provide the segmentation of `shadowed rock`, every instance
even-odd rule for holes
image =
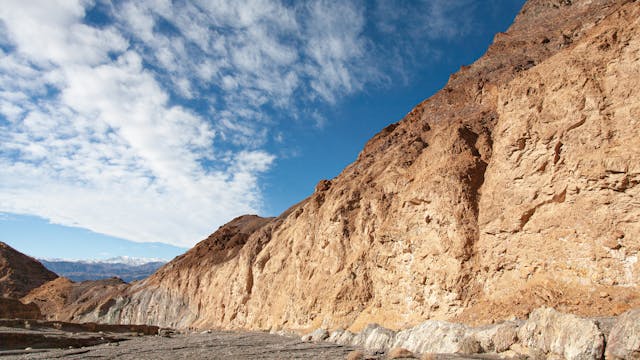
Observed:
[[[46,269],[40,262],[33,258],[23,254],[15,250],[4,242],[0,242],[0,297],[17,299],[25,295],[30,291],[49,281],[58,278],[56,274]]]

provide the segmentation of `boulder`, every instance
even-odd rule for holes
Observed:
[[[327,340],[327,341],[342,345],[348,345],[352,343],[354,339],[355,335],[351,332],[347,330],[341,329],[339,329],[332,332]]]
[[[508,323],[505,323],[498,327],[496,332],[492,339],[493,345],[493,351],[498,353],[503,352],[509,350],[510,347],[517,342],[518,338],[518,325],[509,321]]]
[[[466,336],[462,341],[458,353],[470,355],[471,354],[478,354],[483,352],[483,348],[479,340],[474,336]]]
[[[612,329],[607,340],[606,359],[640,359],[640,309],[634,309],[626,312],[619,316]]]
[[[303,336],[301,338],[302,341],[309,342],[307,341],[319,342],[327,340],[329,337],[329,332],[325,329],[319,328],[321,329],[317,329],[311,333]]]
[[[456,353],[461,351],[462,343],[469,328],[465,325],[440,321],[428,321],[409,329],[401,331],[397,333],[393,347],[400,347],[405,348],[415,353]]]
[[[487,352],[502,352],[508,349],[517,339],[517,335],[518,323],[511,321],[507,321],[499,324],[487,325],[475,328],[468,329],[467,338],[464,339],[466,343],[464,346],[468,349],[462,353],[470,353],[471,347],[477,347],[472,343],[476,342],[480,345],[480,350],[474,353]]]
[[[372,351],[385,350],[391,348],[394,343],[396,335],[395,331],[382,327],[377,324],[370,324],[353,338],[352,345],[359,346]]]
[[[598,327],[597,322],[593,320],[581,318],[575,315],[561,313],[551,308],[544,307],[535,310],[531,313],[528,319],[518,332],[520,343],[535,353],[541,352],[552,357],[558,356],[568,360],[580,360],[601,359],[604,351],[604,336]]]

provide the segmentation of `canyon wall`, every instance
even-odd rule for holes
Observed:
[[[583,315],[617,314],[640,304],[638,252],[640,245],[640,67],[640,5],[637,1],[573,0],[529,0],[508,31],[497,35],[486,54],[472,65],[461,68],[441,91],[417,106],[399,122],[389,125],[367,143],[355,162],[334,179],[320,181],[311,196],[272,220],[249,215],[234,220],[145,280],[101,300],[94,310],[70,315],[74,320],[154,324],[162,326],[297,330],[346,327],[357,331],[373,321],[389,328],[406,328],[430,318],[482,323],[524,315],[542,304]]]

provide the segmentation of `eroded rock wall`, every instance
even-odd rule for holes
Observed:
[[[499,120],[494,130],[493,156],[486,173],[480,203],[478,253],[476,259],[479,265],[477,283],[487,304],[467,310],[470,316],[490,318],[499,314],[523,316],[533,306],[545,304],[567,311],[587,315],[599,312],[622,312],[631,304],[638,304],[640,231],[640,65],[640,6],[636,1],[596,24],[577,44],[523,73],[500,90],[497,106]]]
[[[509,31],[498,35],[484,57],[453,75],[444,89],[415,108],[401,121],[387,127],[368,142],[358,159],[334,179],[319,182],[314,194],[273,220],[249,216],[236,219],[144,281],[133,285],[103,308],[102,321],[179,326],[296,330],[345,327],[357,331],[374,322],[393,329],[409,327],[428,319],[458,319],[472,323],[525,315],[532,309],[547,303],[588,315],[618,313],[637,303],[638,285],[637,249],[640,244],[638,222],[638,68],[638,33],[639,3],[632,1],[579,0],[575,1],[529,0]]]

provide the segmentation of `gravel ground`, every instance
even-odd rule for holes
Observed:
[[[353,347],[324,342],[318,343],[301,341],[299,337],[282,336],[261,332],[208,331],[200,333],[182,334],[172,334],[164,336],[143,335],[135,332],[83,331],[72,332],[48,327],[27,328],[0,326],[0,360],[17,359],[174,359],[345,359],[349,353],[357,349]],[[434,360],[450,360],[473,359],[498,360],[498,356],[464,356],[452,354],[434,354],[430,357]],[[386,354],[365,352],[364,360],[381,360],[386,358]]]
[[[128,340],[81,348],[63,349],[39,349],[0,351],[0,358],[5,359],[54,359],[58,358],[73,359],[223,359],[344,359],[354,348],[327,343],[315,343],[301,342],[298,338],[294,338],[255,332],[213,332],[201,334],[177,334],[170,337],[150,336],[142,336],[120,337]]]

